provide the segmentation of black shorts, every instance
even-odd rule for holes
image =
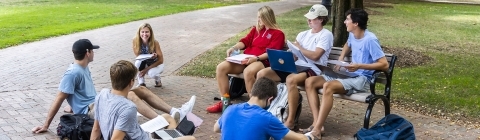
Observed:
[[[282,80],[279,82],[283,83],[287,82],[286,81],[287,76],[293,73],[286,72],[275,70],[274,70],[277,75]],[[309,70],[303,71],[307,74],[307,78],[313,76],[317,76],[316,73],[311,69],[307,69]],[[304,72],[299,72],[302,73]]]

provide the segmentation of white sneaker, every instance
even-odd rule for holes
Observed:
[[[181,108],[179,108],[180,112],[180,119],[179,121],[183,120],[186,115],[192,111],[195,103],[196,97],[194,94],[189,101],[183,104]]]

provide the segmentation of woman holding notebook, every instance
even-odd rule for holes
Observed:
[[[257,17],[257,22],[256,26],[252,27],[251,31],[243,38],[236,44],[226,51],[227,57],[228,57],[235,51],[244,50],[244,54],[253,55],[244,59],[241,64],[224,61],[217,65],[216,72],[216,78],[218,83],[219,89],[219,95],[222,95],[228,92],[229,86],[228,78],[227,74],[238,74],[243,73],[247,92],[250,93],[256,77],[257,72],[266,67],[269,67],[268,56],[266,53],[266,49],[274,49],[281,50],[285,43],[285,36],[278,26],[276,22],[274,11],[268,6],[263,6],[258,10]],[[222,102],[218,102],[213,105],[207,108],[207,112],[213,113],[222,112]]]
[[[161,87],[162,85],[161,81],[160,76],[164,69],[163,60],[163,55],[160,46],[159,42],[154,38],[152,27],[147,23],[143,23],[139,28],[133,41],[133,51],[137,59],[135,65],[139,70],[137,77],[138,82],[140,86],[146,86],[144,78],[145,75],[149,75],[150,77],[155,79],[155,87]],[[150,57],[147,59],[138,59],[141,57],[146,57],[144,56]]]

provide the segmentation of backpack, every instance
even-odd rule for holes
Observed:
[[[243,94],[247,92],[245,86],[245,84],[244,79],[234,77],[230,77],[229,75],[229,91],[230,99],[233,99],[241,97]]]
[[[277,96],[271,103],[270,107],[267,111],[271,113],[283,123],[286,121],[289,114],[288,113],[288,92],[287,87],[285,83],[279,83],[277,86],[277,92],[278,92]],[[297,123],[301,112],[302,106],[302,97],[303,96],[299,95],[300,98],[299,98],[297,110],[295,114],[295,123]]]
[[[388,140],[413,140],[417,139],[415,137],[413,125],[410,122],[403,118],[395,114],[389,114],[377,122],[375,125],[368,129],[362,128],[353,136],[360,140]]]
[[[89,140],[93,126],[94,122],[94,119],[89,118],[87,114],[65,114],[60,117],[60,122],[57,128],[57,134],[60,138],[62,140]]]

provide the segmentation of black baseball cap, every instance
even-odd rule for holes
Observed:
[[[72,52],[75,53],[86,53],[87,51],[88,50],[93,49],[97,49],[101,48],[97,45],[92,45],[92,43],[87,39],[82,39],[78,40],[73,44],[72,48]]]

